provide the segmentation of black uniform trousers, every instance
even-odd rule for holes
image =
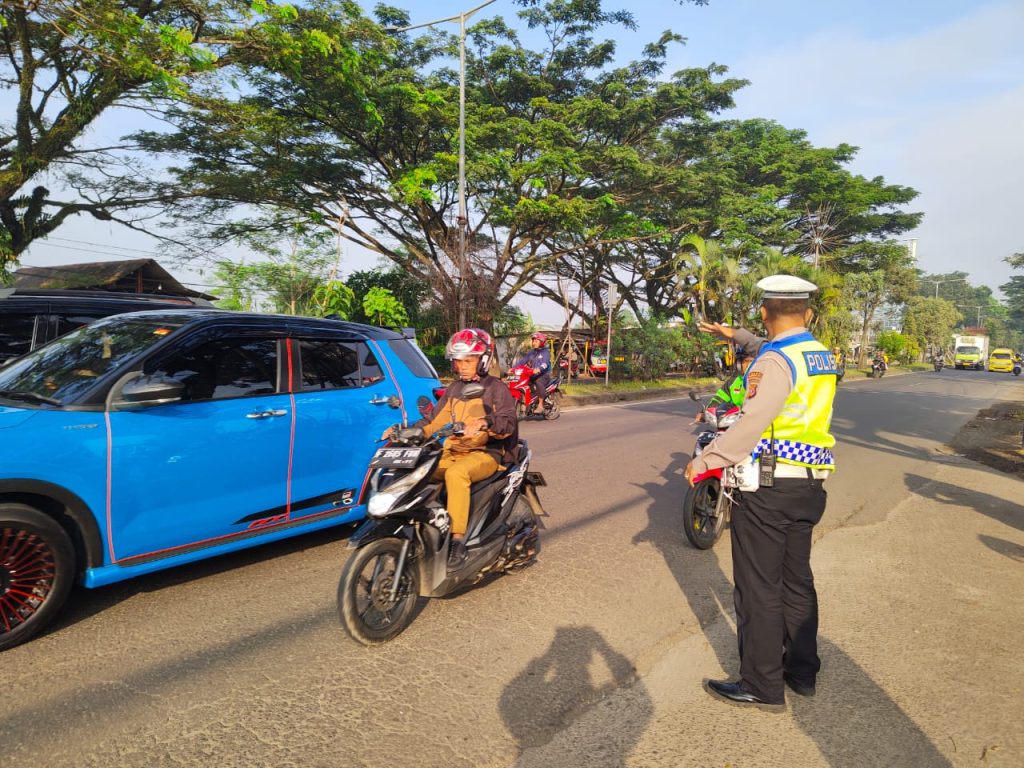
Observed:
[[[784,699],[784,672],[799,684],[813,686],[820,666],[817,648],[818,607],[810,559],[812,529],[822,517],[827,500],[822,481],[810,478],[776,478],[773,487],[763,487],[754,492],[741,492],[731,516],[731,534],[735,589],[734,593],[742,683],[746,689],[770,703],[782,703]]]

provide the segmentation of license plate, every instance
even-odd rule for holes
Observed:
[[[369,465],[372,468],[412,468],[416,466],[423,447],[386,447],[377,450]]]

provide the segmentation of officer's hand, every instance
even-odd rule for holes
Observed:
[[[698,323],[698,330],[705,333],[710,333],[726,339],[733,339],[735,336],[735,329],[728,326],[724,326],[718,323],[710,323],[703,321]]]
[[[693,478],[695,474],[692,462],[687,464],[684,475],[689,485],[692,487],[694,486],[694,482]]]
[[[533,372],[535,375],[539,375],[541,371],[540,370],[539,368],[532,368]]]
[[[388,440],[394,437],[400,425],[392,425],[385,430],[382,434],[380,440]]]
[[[699,423],[703,421],[703,411],[696,413],[693,419],[693,423]]]

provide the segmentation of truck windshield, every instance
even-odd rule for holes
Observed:
[[[93,385],[101,377],[180,327],[181,323],[158,322],[153,320],[128,321],[111,317],[76,330],[0,368],[0,398],[28,402],[42,402],[58,405],[73,401]]]
[[[980,348],[976,346],[964,346],[956,348],[956,354],[980,354]]]

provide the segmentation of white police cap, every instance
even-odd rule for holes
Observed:
[[[757,284],[757,288],[763,291],[763,299],[809,299],[810,293],[819,289],[816,285],[799,277],[783,274],[777,274],[761,279]]]

